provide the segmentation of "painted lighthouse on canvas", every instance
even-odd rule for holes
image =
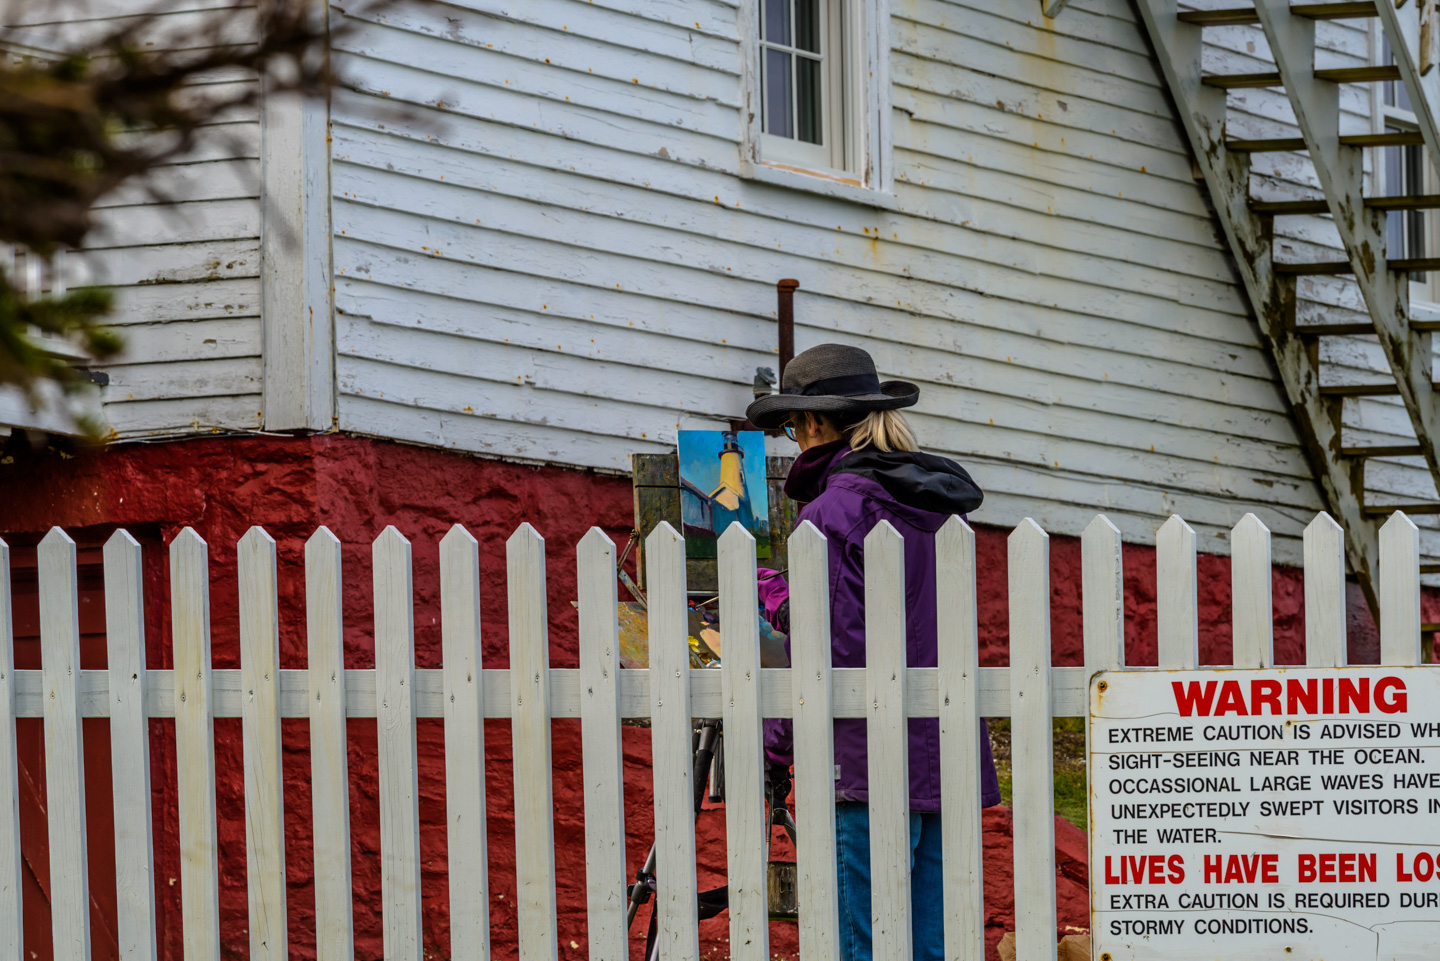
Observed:
[[[680,466],[682,516],[687,557],[696,558],[716,558],[716,540],[733,522],[738,522],[756,538],[759,557],[769,557],[769,518],[764,466],[764,435],[758,431],[680,431],[678,450]],[[747,474],[746,460],[758,465]]]

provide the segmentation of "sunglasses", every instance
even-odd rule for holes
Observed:
[[[796,441],[796,430],[793,422],[787,421],[782,428],[786,436],[792,441]]]

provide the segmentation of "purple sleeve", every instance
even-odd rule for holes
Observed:
[[[775,622],[776,614],[789,597],[788,583],[779,572],[768,568],[759,568],[757,572],[757,584],[759,600],[768,621],[779,629]]]
[[[758,596],[767,621],[778,630],[788,630],[788,624],[777,624],[777,614],[789,599],[789,585],[780,573],[772,569],[760,568],[757,572]],[[764,722],[764,743],[766,756],[769,763],[788,766],[793,762],[791,745],[792,723],[785,719],[769,719]],[[788,654],[789,646],[787,638],[786,647]]]

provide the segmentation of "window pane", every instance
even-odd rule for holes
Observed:
[[[791,65],[791,55],[771,49],[765,49],[762,81],[764,108],[763,129],[765,133],[793,139]]]
[[[1408,195],[1422,193],[1421,186],[1423,182],[1423,148],[1417,145],[1403,147],[1406,167],[1403,192]],[[1425,224],[1425,214],[1421,210],[1405,211],[1407,221],[1406,256],[1419,258],[1426,256],[1426,249],[1424,228]],[[1412,282],[1426,283],[1427,278],[1425,272],[1411,272],[1409,276]]]
[[[790,0],[760,0],[763,9],[762,20],[762,39],[782,45],[790,45],[790,23],[789,8]]]
[[[796,60],[796,85],[797,139],[814,144],[823,144],[822,118],[821,61],[800,57]]]
[[[816,53],[820,53],[820,0],[794,0],[795,18],[795,46],[800,49]]]

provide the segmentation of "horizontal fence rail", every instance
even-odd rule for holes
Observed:
[[[506,543],[510,668],[482,669],[478,542],[458,524],[440,542],[442,668],[416,668],[411,548],[400,532],[388,527],[373,544],[374,669],[343,669],[341,543],[323,527],[305,544],[306,669],[279,668],[276,545],[256,527],[238,543],[241,668],[211,668],[208,545],[188,527],[169,544],[173,670],[146,670],[140,544],[119,530],[103,550],[108,670],[79,670],[76,548],[64,531],[53,529],[38,546],[42,670],[14,670],[8,547],[0,540],[0,879],[0,961],[19,959],[22,951],[16,717],[44,720],[52,918],[56,958],[82,960],[90,956],[81,719],[109,717],[114,782],[119,937],[123,959],[157,957],[148,725],[155,718],[174,721],[184,953],[187,958],[220,957],[214,718],[242,720],[250,957],[283,959],[288,954],[281,718],[309,718],[311,801],[317,945],[321,961],[351,961],[354,952],[346,719],[375,718],[378,732],[383,941],[386,958],[421,960],[422,948],[416,720],[443,718],[452,957],[489,959],[484,719],[511,719],[516,791],[517,932],[520,958],[557,956],[551,719],[581,719],[589,943],[594,958],[628,956],[622,718],[651,720],[658,882],[655,904],[662,958],[699,959],[691,721],[723,718],[732,958],[768,959],[761,720],[794,719],[798,886],[800,955],[830,961],[838,953],[833,720],[867,718],[870,754],[875,956],[911,958],[910,874],[892,852],[909,848],[907,718],[939,718],[942,755],[946,957],[979,961],[985,951],[979,795],[981,717],[1013,717],[1016,950],[1022,961],[1054,957],[1056,925],[1052,719],[1087,714],[1089,676],[1125,667],[1122,546],[1118,529],[1100,516],[1082,534],[1084,667],[1051,666],[1048,535],[1028,519],[1009,536],[1010,667],[980,667],[974,531],[955,517],[937,534],[938,667],[906,667],[904,538],[883,521],[865,539],[867,668],[832,667],[827,543],[809,523],[791,536],[791,668],[761,669],[754,538],[733,526],[719,543],[723,654],[719,669],[694,669],[689,661],[684,540],[665,523],[646,538],[651,668],[619,668],[615,544],[596,528],[577,545],[579,668],[550,668],[544,540],[526,523]],[[1176,515],[1156,533],[1160,669],[1199,666],[1195,532]],[[1344,531],[1322,513],[1304,534],[1307,664],[1346,663]],[[1270,533],[1248,513],[1233,532],[1232,584],[1235,664],[1249,668],[1273,665]],[[1381,529],[1381,662],[1420,663],[1419,530],[1399,512]]]

